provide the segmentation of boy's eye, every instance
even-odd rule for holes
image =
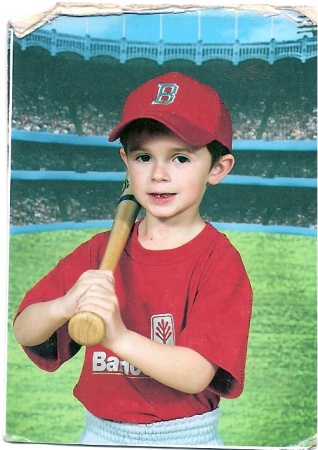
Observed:
[[[145,154],[142,154],[136,157],[137,162],[138,161],[145,162],[149,162],[151,158],[149,155]]]
[[[189,158],[185,156],[181,155],[177,155],[179,156],[176,156],[175,160],[180,163],[184,163],[189,162]]]

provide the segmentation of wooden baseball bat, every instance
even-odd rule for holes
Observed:
[[[109,270],[114,271],[120,258],[132,228],[140,209],[140,205],[135,198],[132,191],[130,182],[129,173],[127,172],[120,199],[117,207],[115,216],[108,243],[102,260],[99,269]],[[68,330],[70,335],[74,341],[81,345],[88,346],[95,345],[101,342],[106,330],[104,321],[96,314],[92,312],[84,311],[78,313],[69,320]]]

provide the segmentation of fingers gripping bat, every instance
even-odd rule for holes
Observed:
[[[127,172],[120,199],[117,207],[115,216],[108,243],[102,260],[99,269],[114,271],[121,256],[131,230],[140,209],[140,205],[135,198],[132,191],[128,172]],[[81,345],[88,346],[95,345],[101,342],[106,330],[104,321],[95,313],[87,311],[83,311],[78,313],[69,320],[68,330],[70,335],[74,341]]]

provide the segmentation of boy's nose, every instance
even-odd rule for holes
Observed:
[[[160,181],[169,181],[170,177],[169,174],[168,169],[164,163],[158,162],[154,164],[154,165],[152,173],[152,180],[157,182]]]

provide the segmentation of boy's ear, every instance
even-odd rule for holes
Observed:
[[[127,168],[127,155],[123,147],[122,149],[121,147],[120,151],[120,155],[126,166]]]
[[[235,162],[235,158],[232,154],[228,154],[223,156],[219,159],[219,160],[212,168],[209,174],[208,179],[208,183],[212,185],[216,185],[217,184],[231,171],[233,167]]]

